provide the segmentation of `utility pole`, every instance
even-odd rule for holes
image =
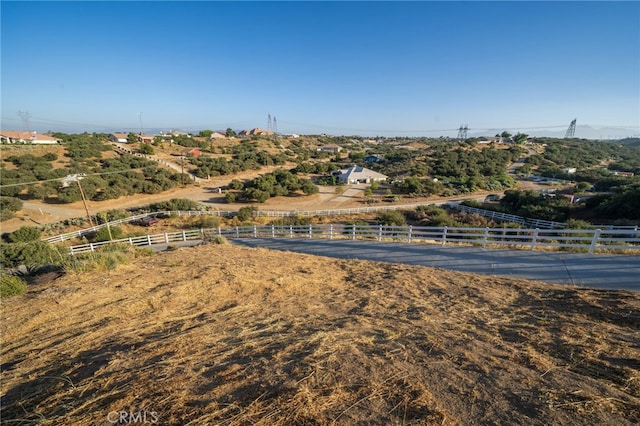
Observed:
[[[84,176],[77,174],[72,175],[68,175],[64,178],[62,180],[63,187],[68,187],[71,183],[75,181],[78,185],[79,190],[87,216],[90,226],[93,227],[94,225],[88,207],[85,195],[81,185],[80,181]]]
[[[90,226],[93,227],[94,225],[90,215],[89,210],[87,204],[86,198],[81,185],[80,183],[80,179],[76,179],[80,192],[83,202],[84,206],[87,216]]]

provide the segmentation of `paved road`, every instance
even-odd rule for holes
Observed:
[[[270,239],[232,239],[234,244],[252,247],[259,247],[346,259],[358,259],[428,266],[458,271],[504,276],[604,289],[623,289],[640,291],[640,256],[618,255],[553,253],[547,252],[505,250],[398,243],[382,243],[366,241],[306,239]]]

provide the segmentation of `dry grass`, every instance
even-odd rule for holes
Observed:
[[[640,296],[634,292],[589,290],[418,267],[360,261],[347,261],[222,245],[180,249],[148,258],[135,259],[118,269],[97,274],[69,275],[49,284],[32,287],[26,295],[2,303],[2,422],[55,424],[109,425],[108,414],[114,411],[155,413],[159,424],[179,425],[402,424],[637,424],[640,420]]]

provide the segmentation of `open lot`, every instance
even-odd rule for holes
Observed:
[[[640,295],[636,292],[581,289],[511,278],[475,275],[425,267],[329,258],[223,245],[209,245],[139,257],[112,271],[71,274],[48,284],[32,285],[26,295],[3,301],[2,318],[3,332],[1,385],[2,419],[47,424],[107,425],[115,413],[135,413],[168,425],[240,424],[429,424],[630,425],[640,423],[640,315]]]

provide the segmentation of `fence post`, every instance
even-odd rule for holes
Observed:
[[[253,234],[254,238],[257,238],[257,227],[255,224],[253,227]]]
[[[165,243],[169,244],[167,243],[169,243],[168,233],[165,233],[164,235],[165,239]],[[131,239],[130,240],[131,242]]]
[[[312,230],[312,226],[313,225],[309,224],[308,234],[310,239],[311,239],[313,234]]]
[[[329,237],[331,241],[333,238],[333,224],[330,224],[329,231]]]
[[[601,231],[600,229],[596,229],[589,249],[589,254],[593,254],[595,250]]]
[[[275,225],[272,224],[271,227],[271,234],[272,238],[275,238]]]
[[[92,252],[95,251],[93,244],[94,243],[90,243],[90,248]]]
[[[218,233],[217,231],[218,235],[221,235],[221,229],[220,225],[217,229]]]
[[[355,240],[356,232],[356,226],[354,223],[352,226],[352,240]]]
[[[485,248],[486,248],[486,244],[488,239],[489,229],[489,227],[487,227],[486,226],[485,231],[483,238],[482,247]]]
[[[239,238],[239,227],[237,226],[235,227],[236,233],[236,238]]]
[[[409,225],[408,230],[408,243],[411,243],[412,241],[412,225]]]
[[[378,231],[378,241],[381,241],[382,239],[382,231],[383,225],[381,224],[379,224]]]
[[[535,248],[538,236],[539,230],[539,228],[535,228],[534,233],[532,238],[531,247],[532,252]]]
[[[290,238],[293,238],[293,227],[291,224],[289,227],[289,234]]]
[[[446,242],[447,234],[448,227],[446,225],[443,229],[442,240],[442,246],[444,246]]]

